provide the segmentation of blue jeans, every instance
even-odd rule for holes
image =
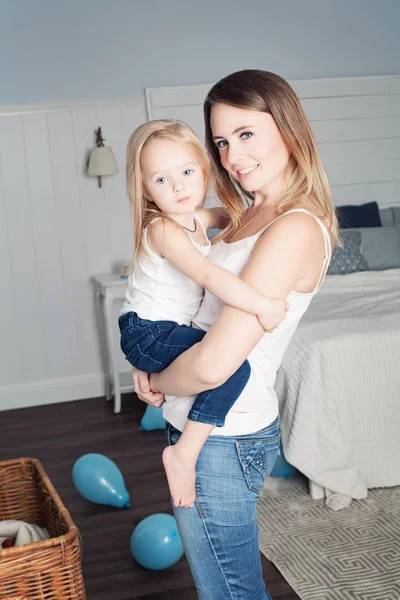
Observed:
[[[210,436],[202,449],[196,465],[196,500],[193,508],[174,507],[175,518],[197,590],[199,600],[271,600],[263,581],[256,520],[256,505],[265,480],[273,468],[277,455],[280,438],[278,417],[271,425],[255,433],[234,437]],[[169,444],[175,444],[182,433],[167,423],[166,430]]]
[[[119,317],[119,325],[121,333],[121,348],[130,364],[139,369],[151,373],[158,372],[169,366],[172,362],[186,350],[202,340],[205,335],[204,331],[183,325],[179,325],[172,321],[151,321],[139,318],[135,312],[129,312]],[[223,384],[215,389],[202,392],[196,398],[188,417],[191,420],[222,427],[225,422],[225,417],[243,390],[249,380],[251,369],[247,359],[232,376]]]

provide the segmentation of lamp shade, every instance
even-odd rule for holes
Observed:
[[[113,175],[118,173],[118,169],[113,151],[111,147],[96,147],[91,150],[90,154],[88,170],[88,175],[93,176],[98,176]]]

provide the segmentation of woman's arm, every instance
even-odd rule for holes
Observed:
[[[265,333],[256,317],[226,305],[202,341],[183,353],[167,369],[151,376],[151,388],[171,395],[182,396],[194,394],[221,385],[234,373],[247,357]],[[294,213],[280,219],[261,236],[242,275],[243,279],[262,294],[284,298],[304,279],[308,281],[310,272],[317,272],[323,261],[324,253],[324,244],[320,228],[313,218],[303,213]]]
[[[150,228],[150,240],[151,247],[156,249],[159,254],[167,259],[177,268],[197,283],[209,291],[223,302],[259,317],[265,330],[274,329],[285,316],[285,305],[283,300],[267,298],[257,291],[247,283],[229,271],[214,264],[195,247],[186,234],[179,226],[167,221],[156,221]]]

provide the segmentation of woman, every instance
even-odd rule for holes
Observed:
[[[217,166],[216,191],[231,216],[231,225],[215,241],[209,258],[238,275],[265,296],[287,299],[290,304],[286,317],[273,333],[265,333],[256,317],[222,304],[207,291],[193,325],[208,331],[202,341],[184,353],[162,372],[151,376],[150,387],[147,374],[136,371],[134,375],[135,388],[144,401],[159,407],[167,394],[164,407],[169,443],[175,445],[183,428],[195,394],[220,385],[248,358],[251,366],[251,377],[246,387],[227,416],[225,426],[214,430],[202,450],[196,468],[196,503],[193,509],[176,508],[175,515],[200,600],[251,600],[270,599],[262,578],[256,521],[256,504],[262,487],[274,464],[279,443],[278,401],[273,388],[276,375],[284,354],[301,318],[324,279],[331,253],[331,248],[339,239],[337,220],[328,185],[310,128],[298,99],[290,85],[277,75],[261,71],[249,70],[232,74],[218,82],[209,92],[204,105],[207,147]],[[239,191],[252,201],[245,211]]]

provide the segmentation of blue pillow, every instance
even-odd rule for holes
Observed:
[[[355,205],[341,206],[336,208],[337,215],[341,229],[354,228],[377,227],[382,225],[379,208],[377,202],[371,202],[359,206]]]
[[[329,275],[337,275],[348,274],[361,271],[368,271],[368,266],[366,260],[362,253],[361,246],[361,232],[357,230],[341,231],[343,247],[334,247],[331,260],[327,273]]]

